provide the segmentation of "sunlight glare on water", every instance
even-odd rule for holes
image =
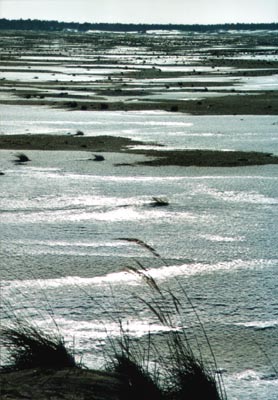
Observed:
[[[278,359],[277,338],[277,239],[278,170],[276,165],[231,168],[165,167],[155,168],[144,166],[114,165],[143,160],[145,156],[120,153],[104,153],[105,163],[93,163],[88,161],[91,156],[89,152],[26,151],[31,160],[26,166],[13,164],[16,152],[8,150],[1,150],[0,169],[6,172],[1,178],[0,205],[0,256],[5,262],[2,268],[1,291],[8,313],[3,316],[4,323],[9,320],[11,312],[27,317],[44,329],[53,328],[53,316],[68,344],[74,341],[76,354],[82,356],[86,365],[94,367],[103,363],[103,350],[107,345],[107,334],[116,338],[121,334],[118,322],[121,318],[132,338],[144,340],[151,331],[158,345],[168,331],[135,296],[147,297],[146,286],[129,268],[143,266],[162,288],[170,288],[184,300],[184,320],[174,322],[198,336],[198,326],[194,312],[184,299],[182,288],[186,290],[207,330],[221,368],[225,369],[224,377],[230,400],[275,399],[277,380],[271,378],[271,366],[263,353],[259,352],[255,343],[266,349],[274,361]],[[87,135],[110,133],[164,144],[168,148],[207,148],[257,150],[269,151],[277,154],[277,118],[252,116],[196,117],[177,114],[169,116],[164,112],[132,113],[111,112],[109,115],[95,112],[93,121],[89,113],[82,114],[84,129]],[[80,113],[32,107],[17,109],[12,106],[3,119],[2,133],[22,133],[22,125],[27,126],[32,134],[42,132],[54,134],[80,129]],[[125,238],[137,238],[153,247],[161,257],[156,257],[147,249]],[[154,207],[153,197],[166,197],[170,205],[163,207]],[[25,125],[26,117],[23,112],[33,112],[32,124]]]

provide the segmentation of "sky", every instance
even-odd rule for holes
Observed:
[[[32,19],[55,20],[70,22],[111,22],[134,23],[155,23],[208,24],[221,23],[252,22],[256,23],[263,22],[278,22],[278,0],[0,0],[0,18],[15,19]]]

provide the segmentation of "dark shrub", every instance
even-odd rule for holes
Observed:
[[[106,103],[101,103],[100,105],[100,109],[103,110],[108,110],[109,109],[109,105]]]

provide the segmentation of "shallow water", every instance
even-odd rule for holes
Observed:
[[[0,170],[6,174],[0,177],[0,257],[4,261],[1,266],[1,323],[5,324],[16,315],[27,318],[44,329],[55,329],[54,319],[68,342],[85,364],[94,368],[104,364],[103,353],[111,344],[106,336],[117,338],[122,334],[118,321],[135,341],[146,342],[149,332],[153,334],[157,348],[164,352],[167,330],[136,296],[149,300],[171,313],[175,326],[184,328],[192,346],[206,358],[212,359],[195,310],[207,333],[225,382],[229,400],[276,400],[278,388],[277,374],[278,346],[277,273],[278,165],[231,168],[135,167],[114,165],[145,159],[140,155],[104,153],[105,161],[98,163],[91,161],[92,153],[84,152],[25,151],[31,161],[23,165],[14,164],[17,151],[0,150]],[[68,134],[80,129],[87,135],[110,135],[123,136],[146,141],[151,149],[159,142],[167,149],[204,149],[262,151],[278,154],[277,116],[195,116],[157,111],[145,112],[86,112],[51,109],[45,107],[0,105],[1,134]],[[209,79],[228,83],[220,90],[238,88],[246,91],[276,89],[276,77],[238,78],[221,76],[212,76],[210,67],[198,66],[209,47],[198,44],[193,52],[191,44],[185,54],[169,55],[141,47],[113,47],[107,52],[84,49],[76,56],[54,56],[55,52],[36,57],[37,48],[23,54],[21,61],[61,63],[61,67],[52,65],[51,71],[78,73],[84,72],[82,79],[90,79],[85,69],[76,68],[72,63],[93,62],[100,56],[98,73],[114,73],[140,65],[140,69],[155,65],[166,71],[203,71],[208,76],[184,77],[184,80],[199,79],[200,85]],[[175,308],[168,298],[162,301],[135,275],[127,271],[126,267],[136,267],[145,266],[162,289],[170,288],[181,301],[182,312],[179,318],[175,315]],[[40,80],[64,78],[77,81],[81,76],[29,72],[20,74],[17,70],[5,74],[25,80],[39,75]],[[155,248],[161,254],[159,258],[142,246],[122,238],[139,238]],[[153,196],[166,197],[169,201],[168,207],[153,207]],[[276,54],[267,54],[267,50],[256,59],[275,59]],[[118,69],[110,69],[109,61],[119,60]],[[219,50],[222,43],[213,39],[214,48]],[[144,81],[155,86],[158,79]],[[239,57],[255,59],[248,53]],[[189,97],[203,94],[190,92]],[[188,301],[186,295],[190,297],[195,309]],[[72,87],[73,93],[82,85]],[[70,70],[63,63],[69,61]],[[103,78],[97,73],[94,79]],[[178,77],[173,82],[183,80]]]
[[[273,74],[275,75],[268,76],[254,77],[250,77],[243,79],[241,84],[237,85],[236,86],[242,90],[251,91],[257,91],[262,90],[266,91],[269,90],[273,91],[278,89],[278,75]]]
[[[105,78],[105,75],[86,73],[71,74],[63,73],[33,72],[1,72],[1,77],[9,80],[27,82],[34,82],[38,81],[43,82],[59,81],[64,82],[71,82],[96,81]]]
[[[278,154],[278,139],[277,134],[278,118],[274,116],[194,116],[177,113],[169,113],[161,111],[141,112],[123,112],[119,111],[97,112],[68,111],[36,106],[8,106],[2,105],[0,112],[1,121],[0,134],[20,134],[24,133],[35,134],[59,134],[76,133],[80,128],[86,136],[101,135],[123,136],[148,142],[162,144],[170,148],[188,149],[197,148],[204,149],[261,151]]]
[[[105,162],[97,163],[88,160],[92,154],[84,152],[51,152],[31,151],[27,154],[32,161],[25,165],[13,165],[14,152],[1,150],[1,170],[6,172],[0,182],[1,257],[6,260],[2,270],[1,288],[5,306],[2,315],[4,319],[15,312],[27,316],[40,326],[53,328],[53,316],[70,345],[74,341],[75,351],[88,366],[102,366],[103,349],[107,347],[106,337],[108,333],[116,339],[120,334],[118,318],[123,318],[123,324],[132,337],[144,339],[149,331],[153,333],[158,346],[163,346],[163,333],[168,331],[134,296],[147,296],[148,288],[135,276],[125,271],[125,266],[136,266],[136,259],[146,267],[162,288],[169,287],[183,299],[180,284],[191,298],[206,329],[221,369],[225,370],[224,377],[230,399],[265,398],[275,400],[278,381],[272,378],[273,370],[265,351],[275,366],[278,355],[276,339],[278,330],[276,269],[277,265],[277,240],[278,166],[235,168],[186,168],[114,167],[115,163],[132,161],[135,156],[125,154],[105,153]],[[188,328],[188,335],[199,334],[203,355],[208,352],[193,311],[184,299],[184,319],[176,322]],[[138,238],[153,246],[162,256],[167,265],[136,244],[117,239],[123,237]],[[152,196],[166,196],[171,203],[168,207],[152,207]]]

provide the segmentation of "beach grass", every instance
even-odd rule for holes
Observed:
[[[44,369],[49,368],[59,369],[66,368],[76,368],[77,364],[72,353],[65,345],[63,337],[54,333],[48,333],[44,332],[26,320],[18,320],[12,325],[1,329],[1,342],[8,350],[8,357],[7,366],[4,367],[4,370],[16,371],[34,368],[40,368]]]
[[[117,377],[116,398],[120,400],[142,400],[146,399],[159,400],[226,400],[226,393],[216,360],[204,327],[193,305],[184,288],[180,287],[180,297],[169,288],[161,285],[154,279],[149,270],[137,260],[136,267],[127,268],[128,272],[134,274],[145,286],[145,297],[134,294],[136,300],[142,304],[153,316],[157,323],[165,329],[158,343],[156,335],[151,333],[145,334],[143,340],[134,340],[124,325],[123,321],[119,318],[120,336],[116,338],[108,335],[107,339],[110,344],[110,349],[107,354],[102,354],[108,361],[105,371],[98,371]],[[55,324],[57,332],[48,333],[32,323],[28,318],[22,319],[13,316],[13,323],[1,329],[1,344],[7,348],[8,352],[7,365],[3,366],[1,372],[26,370],[31,369],[49,370],[78,369],[82,372],[82,365],[78,364],[73,356],[73,352],[68,349],[56,323],[55,316],[51,314]],[[182,320],[185,304],[189,305],[193,310],[206,342],[210,355],[211,362],[205,361],[199,346],[197,357],[188,336],[188,331]],[[135,238],[119,238],[118,240],[128,241],[145,249],[166,266],[166,262],[155,249],[143,241]],[[89,292],[88,297],[94,307],[100,306]],[[88,292],[80,287],[84,295]],[[92,379],[90,384],[95,385]]]
[[[116,387],[117,395],[119,400],[126,400],[130,399],[137,400],[149,399],[156,400],[181,400],[185,399],[202,400],[226,400],[223,384],[216,372],[216,365],[209,367],[203,360],[196,357],[187,338],[185,331],[175,326],[169,313],[163,310],[163,305],[158,307],[156,302],[152,300],[143,303],[152,311],[158,319],[168,330],[163,346],[158,348],[151,332],[144,342],[136,341],[134,342],[121,325],[121,338],[108,338],[112,345],[112,352],[109,356],[110,360],[106,369],[107,373],[117,377],[118,383]],[[77,364],[72,353],[66,346],[62,336],[54,333],[47,333],[27,320],[16,320],[15,324],[1,329],[1,342],[8,350],[8,363],[0,372],[11,372],[31,369],[48,370],[64,370],[79,368],[82,372],[82,366]],[[147,276],[147,272],[140,270],[140,278],[144,277],[145,281],[149,287],[166,301],[166,292],[160,288],[153,279]],[[172,292],[167,293],[173,301],[178,313],[180,302]],[[93,388],[95,383],[92,379],[91,383]],[[156,354],[155,361],[151,358]]]

